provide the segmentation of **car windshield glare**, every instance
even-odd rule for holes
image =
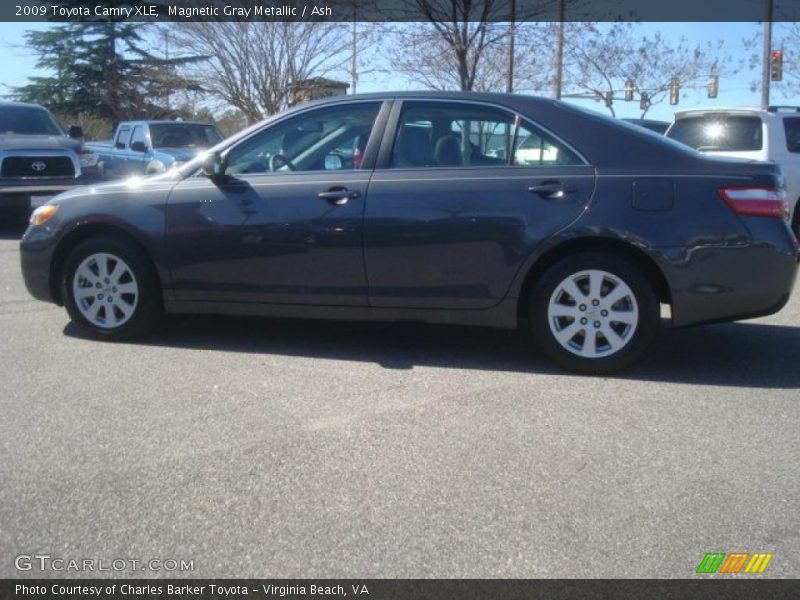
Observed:
[[[669,137],[701,151],[756,151],[761,150],[763,145],[762,124],[761,120],[758,116],[736,115],[709,115],[679,118],[668,133]]]

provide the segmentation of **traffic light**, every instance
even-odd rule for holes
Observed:
[[[773,50],[771,56],[771,81],[782,81],[782,50]]]
[[[624,91],[624,101],[632,101],[634,96],[634,83],[632,80],[628,79],[625,84]]]
[[[718,75],[710,75],[708,82],[708,98],[717,98],[718,92],[718,87],[719,79]]]
[[[670,85],[670,105],[676,105],[679,103],[680,91],[680,83],[677,78],[673,78]]]
[[[649,99],[649,95],[646,91],[641,93],[640,102],[640,108],[641,110],[645,110],[649,107],[650,103]]]

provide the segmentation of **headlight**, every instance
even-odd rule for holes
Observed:
[[[55,215],[58,210],[59,206],[55,204],[47,204],[39,207],[35,209],[30,218],[30,224],[36,226],[42,225],[51,219]]]
[[[87,151],[79,153],[79,160],[81,167],[92,167],[96,166],[99,160],[99,156],[92,152]]]

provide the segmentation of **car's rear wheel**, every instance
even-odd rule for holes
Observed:
[[[89,239],[78,245],[66,259],[62,282],[62,292],[67,310],[73,322],[83,331],[94,337],[113,340],[134,337],[145,333],[153,324],[159,313],[160,303],[157,280],[150,266],[140,250],[127,241],[104,236]]]
[[[529,307],[530,323],[535,337],[545,354],[561,367],[578,372],[590,374],[605,374],[625,368],[638,359],[651,343],[656,333],[660,316],[659,304],[651,284],[634,265],[624,259],[611,254],[594,254],[582,253],[569,256],[552,265],[539,279],[532,293]]]

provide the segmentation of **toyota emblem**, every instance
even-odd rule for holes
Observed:
[[[31,163],[31,167],[34,171],[39,172],[40,172],[46,169],[46,166],[45,162],[41,161],[35,161]]]

